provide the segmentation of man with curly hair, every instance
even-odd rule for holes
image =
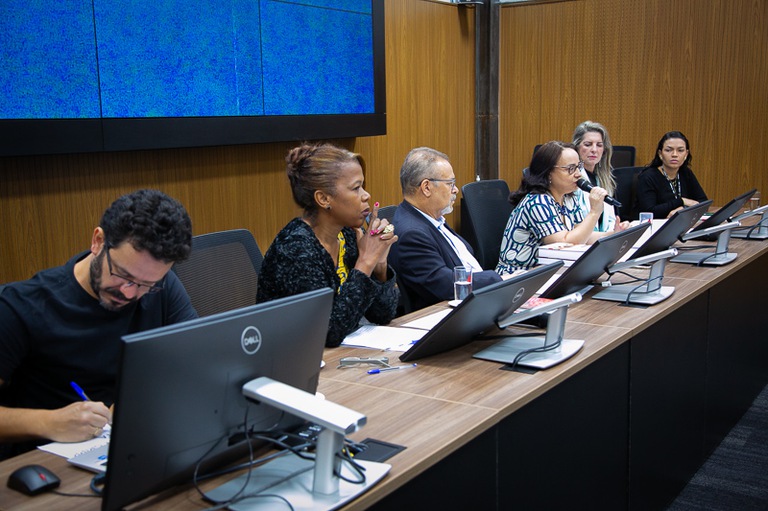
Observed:
[[[120,197],[112,203],[93,232],[90,249],[75,256],[62,266],[43,270],[30,279],[7,285],[0,295],[0,457],[17,454],[45,441],[82,441],[99,435],[112,418],[109,406],[113,404],[121,336],[191,319],[197,316],[182,285],[170,269],[175,262],[185,260],[190,253],[192,233],[190,217],[179,202],[156,190],[140,190]]]

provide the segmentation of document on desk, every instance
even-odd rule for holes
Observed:
[[[111,432],[111,428],[106,427],[100,436],[81,442],[54,442],[38,446],[38,449],[69,459],[78,455],[109,444]]]
[[[341,344],[344,346],[370,348],[383,350],[398,351],[406,351],[414,342],[419,340],[428,331],[411,328],[405,328],[371,325],[364,325],[347,336]]]
[[[96,472],[104,472],[106,469],[106,461],[108,452],[111,433],[111,429],[108,424],[100,436],[81,442],[54,442],[38,446],[38,449],[66,458],[71,463],[77,466]]]

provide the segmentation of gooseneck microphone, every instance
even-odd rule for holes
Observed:
[[[582,190],[586,192],[590,192],[594,186],[585,179],[581,178],[576,183],[578,187]],[[603,199],[605,203],[612,205],[616,207],[621,207],[622,203],[617,200],[610,195],[606,195]]]

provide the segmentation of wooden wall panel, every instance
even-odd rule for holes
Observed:
[[[768,201],[768,176],[764,169],[762,148],[768,143],[768,29],[768,3],[763,0],[642,0],[575,0],[564,2],[510,6],[501,10],[500,135],[501,141],[500,176],[517,186],[521,169],[528,165],[534,145],[553,139],[570,140],[574,126],[587,118],[605,124],[615,145],[636,145],[638,165],[650,162],[661,134],[669,130],[681,130],[690,139],[693,158],[693,167],[707,193],[719,204],[754,186],[762,191]]]
[[[763,169],[763,149],[768,141],[768,80],[768,30],[768,3],[763,0],[644,0],[575,0],[504,7],[501,12],[500,129],[500,176],[515,186],[535,144],[554,138],[568,139],[575,125],[588,118],[606,124],[615,144],[636,145],[639,163],[648,161],[662,132],[680,128],[691,139],[695,169],[708,193],[720,204],[754,184],[768,194],[768,176]],[[40,269],[58,264],[85,247],[103,209],[119,194],[141,187],[159,187],[188,205],[196,233],[241,227],[252,230],[263,252],[279,229],[297,213],[285,178],[283,157],[292,144],[261,145],[32,157],[0,158],[0,282],[25,278]],[[474,177],[474,8],[418,0],[386,0],[386,15],[388,135],[340,141],[364,156],[368,191],[383,205],[400,202],[398,170],[408,149],[425,144],[450,154],[460,184]],[[459,214],[452,214],[448,222],[457,227]]]
[[[474,179],[474,117],[475,107],[474,84],[474,46],[475,32],[474,9],[425,1],[405,0],[387,0],[386,42],[388,133],[387,137],[370,137],[356,139],[355,150],[366,157],[368,189],[382,205],[398,204],[402,199],[399,177],[399,170],[408,151],[417,146],[428,146],[446,153],[451,160],[459,186]],[[458,226],[458,211],[447,220],[454,226]]]
[[[88,248],[91,234],[105,208],[119,195],[143,187],[159,188],[183,202],[192,217],[195,234],[235,228],[247,228],[253,232],[262,251],[266,251],[277,231],[299,212],[292,199],[284,169],[284,156],[293,143],[31,157],[0,158],[0,283],[27,278],[40,269],[64,263],[74,253]],[[380,204],[400,203],[399,168],[407,151],[415,145],[430,145],[451,155],[460,183],[472,179],[474,112],[474,10],[443,4],[412,0],[386,0],[386,15],[388,135],[339,141],[343,146],[361,153],[366,162],[367,189]],[[456,224],[459,214],[455,214],[450,222]]]

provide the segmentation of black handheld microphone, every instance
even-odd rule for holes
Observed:
[[[590,192],[594,186],[584,178],[580,178],[576,183],[578,187],[582,190],[586,192]],[[622,205],[618,200],[607,194],[604,198],[604,202],[608,204],[612,205],[616,207],[621,207]]]

